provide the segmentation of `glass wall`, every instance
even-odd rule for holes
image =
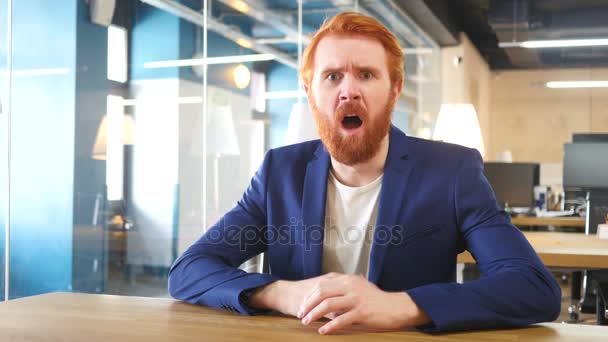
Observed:
[[[297,73],[300,52],[323,20],[341,11],[354,10],[380,18],[398,35],[406,55],[406,84],[394,114],[394,124],[409,134],[429,138],[440,103],[439,48],[391,1],[288,1],[182,0],[118,0],[113,11],[93,11],[85,1],[67,0],[58,5],[45,0],[21,0],[12,2],[12,41],[7,35],[7,0],[0,0],[0,42],[0,69],[2,73],[0,128],[0,226],[3,240],[7,209],[8,155],[10,149],[11,252],[10,299],[54,291],[66,291],[166,297],[167,273],[172,261],[237,202],[268,149],[317,137]],[[8,45],[12,48],[10,128],[7,121]],[[261,271],[261,263],[258,258],[241,266],[250,271]],[[7,130],[12,132],[9,145]]]
[[[5,255],[6,233],[8,217],[8,201],[9,197],[8,188],[8,150],[9,102],[9,61],[8,61],[10,41],[9,22],[9,0],[0,0],[0,300],[3,300],[5,296]]]

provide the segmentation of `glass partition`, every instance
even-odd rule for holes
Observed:
[[[6,252],[5,248],[8,217],[9,194],[8,165],[8,154],[9,138],[8,134],[9,120],[9,89],[10,85],[9,66],[9,51],[11,40],[9,27],[10,23],[10,11],[9,13],[10,0],[0,0],[0,300],[4,300],[5,296],[5,282]]]
[[[311,35],[325,19],[345,10],[354,10],[380,18],[398,35],[406,55],[406,85],[394,114],[394,123],[409,134],[429,138],[440,99],[439,48],[391,1],[323,1],[133,0],[117,1],[111,12],[101,12],[78,0],[63,1],[60,5],[43,0],[21,0],[12,4],[13,39],[7,36],[7,0],[0,0],[0,64],[2,113],[0,117],[0,228],[3,240],[8,199],[8,128],[12,132],[10,142],[11,168],[11,258],[10,299],[53,291],[67,291],[162,297],[167,296],[167,273],[172,262],[241,197],[268,149],[317,138],[298,75],[299,58]],[[11,124],[7,121],[8,45],[12,46]],[[259,258],[241,266],[248,271],[262,271]]]

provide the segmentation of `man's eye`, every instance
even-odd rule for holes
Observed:
[[[365,71],[361,73],[361,76],[362,78],[367,80],[372,78],[372,76],[373,76],[371,72]]]
[[[339,75],[335,73],[332,73],[327,76],[327,79],[331,81],[335,81],[339,79],[340,77]]]

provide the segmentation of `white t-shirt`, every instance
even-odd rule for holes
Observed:
[[[381,189],[383,175],[380,175],[377,179],[366,185],[359,187],[351,187],[340,183],[330,170],[328,179],[327,190],[325,224],[322,263],[322,273],[337,272],[345,274],[359,274],[367,277],[369,269],[369,259],[377,215],[379,194]]]

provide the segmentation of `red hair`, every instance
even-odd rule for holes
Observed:
[[[387,65],[392,85],[403,83],[404,73],[404,60],[403,53],[398,40],[384,25],[374,18],[354,12],[343,12],[324,22],[320,28],[311,39],[310,43],[304,51],[300,73],[301,79],[307,84],[311,84],[314,66],[314,58],[317,47],[322,38],[332,34],[341,35],[356,35],[368,37],[378,40],[383,46],[387,54]]]

